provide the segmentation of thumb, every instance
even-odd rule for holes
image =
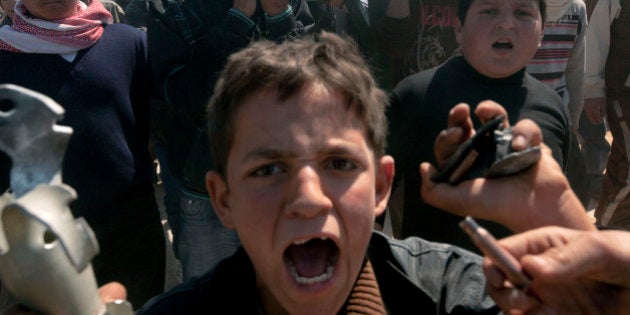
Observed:
[[[118,282],[110,282],[100,287],[98,291],[100,296],[104,303],[112,302],[118,300],[126,300],[127,296],[126,288],[122,284]]]

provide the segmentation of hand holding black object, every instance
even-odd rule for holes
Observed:
[[[460,145],[457,150],[449,159],[445,167],[432,177],[432,180],[439,183],[444,182],[455,185],[464,180],[482,177],[498,177],[516,174],[529,168],[539,160],[541,155],[539,146],[531,146],[524,150],[514,151],[511,144],[512,128],[500,128],[505,117],[499,114],[476,131],[475,135]]]

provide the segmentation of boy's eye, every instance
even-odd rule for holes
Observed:
[[[269,164],[258,168],[254,170],[251,174],[254,177],[265,177],[280,173],[284,171],[280,166],[273,164]]]
[[[496,14],[497,12],[497,10],[495,9],[484,9],[486,10],[482,10],[481,13],[484,14]]]
[[[520,16],[527,16],[525,17],[533,16],[533,15],[530,11],[524,10],[517,10],[515,13],[515,15]]]
[[[327,165],[327,168],[335,170],[347,171],[352,170],[357,168],[356,164],[346,159],[338,158],[334,158],[329,161]]]

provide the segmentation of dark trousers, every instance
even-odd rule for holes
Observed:
[[[606,127],[604,123],[596,124],[591,123],[584,112],[581,114],[578,131],[580,139],[581,151],[584,157],[586,168],[586,174],[585,179],[588,184],[588,197],[593,199],[598,200],[602,190],[604,169],[605,171],[611,147],[609,143],[606,139]]]
[[[152,193],[144,193],[134,196],[129,196],[123,204],[110,211],[110,215],[96,222],[90,222],[99,243],[100,253],[93,259],[92,263],[99,286],[112,281],[118,281],[126,287],[129,300],[135,309],[139,308],[150,298],[164,291],[165,271],[165,251],[166,241],[160,218],[159,208]]]

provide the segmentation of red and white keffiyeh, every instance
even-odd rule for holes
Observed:
[[[21,1],[17,2],[12,26],[7,26],[0,28],[0,49],[15,52],[52,54],[70,54],[89,47],[96,43],[103,34],[104,24],[112,24],[112,16],[98,0],[92,0],[88,7],[83,1],[77,1],[78,13],[71,17],[54,21],[49,21],[30,17],[26,8]]]

